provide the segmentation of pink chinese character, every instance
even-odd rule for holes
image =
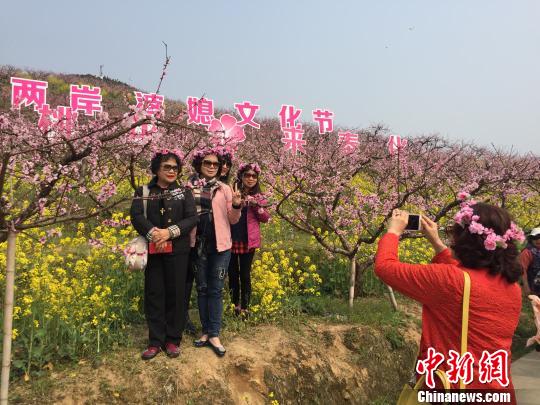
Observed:
[[[238,103],[234,104],[237,111],[241,118],[241,121],[236,124],[241,126],[248,125],[260,130],[260,124],[253,121],[256,112],[260,109],[260,105],[256,105],[252,104],[248,101],[244,101],[243,103]]]
[[[149,123],[144,123],[146,124],[141,124],[130,130],[130,134],[134,137],[139,138],[144,138],[150,136],[155,133],[157,132],[157,126],[154,125]],[[137,117],[135,114],[132,118],[133,123],[135,123],[141,119],[141,117]]]
[[[88,116],[93,116],[95,112],[99,113],[103,112],[103,108],[101,104],[102,99],[100,87],[92,87],[85,85],[82,86],[72,85],[70,87],[70,105],[73,112],[82,111]]]
[[[40,81],[14,77],[10,77],[10,81],[12,86],[11,97],[11,104],[12,108],[19,109],[22,103],[26,107],[33,105],[35,110],[42,107],[46,102],[46,90],[49,84],[45,81]]]
[[[297,125],[296,121],[299,117],[302,111],[301,109],[297,109],[292,105],[282,105],[279,113],[280,123],[282,129],[287,128],[293,128]]]
[[[59,106],[55,109],[50,109],[49,104],[45,104],[40,108],[38,110],[39,117],[38,126],[43,132],[50,130],[54,127],[54,129],[60,129],[70,133],[73,129],[78,113],[72,112],[70,107],[63,106]]]
[[[390,155],[394,155],[396,153],[402,150],[406,147],[407,143],[407,139],[403,139],[398,135],[390,135],[388,143],[388,148]]]
[[[334,113],[330,111],[317,109],[312,111],[314,121],[318,123],[319,130],[319,134],[322,134],[333,131],[333,119]]]
[[[359,134],[355,134],[348,132],[339,132],[338,135],[338,142],[345,151],[350,153],[354,151],[358,145],[359,144],[358,135]]]
[[[449,369],[446,373],[448,377],[449,382],[456,385],[459,381],[459,379],[463,380],[464,384],[466,385],[471,383],[473,378],[473,369],[474,359],[471,353],[467,352],[461,357],[457,352],[453,350],[449,350],[449,358],[446,363],[449,365]]]
[[[186,102],[188,115],[188,119],[187,124],[194,123],[202,125],[209,126],[213,118],[214,113],[213,100],[207,99],[203,97],[199,99],[195,97],[188,97]]]
[[[281,141],[285,144],[284,146],[285,150],[290,150],[296,155],[299,151],[305,154],[304,146],[307,142],[303,138],[302,124],[298,123],[295,127],[287,128],[282,129],[284,135]]]
[[[427,353],[427,358],[423,360],[418,360],[416,367],[416,372],[419,374],[426,374],[426,383],[429,388],[435,388],[434,374],[438,367],[444,360],[444,356],[440,353],[436,352],[434,348],[430,347]]]
[[[164,96],[153,93],[145,93],[134,91],[137,103],[136,107],[145,110],[148,114],[153,115],[159,116],[162,110],[164,103]]]
[[[481,383],[490,383],[494,380],[498,380],[500,384],[504,387],[508,386],[509,382],[508,369],[508,352],[501,349],[491,354],[487,351],[483,351],[479,364],[479,379]]]
[[[44,104],[36,110],[39,116],[38,123],[38,127],[41,131],[45,132],[49,130],[54,123],[57,122],[57,114],[56,110],[50,108],[49,104]]]

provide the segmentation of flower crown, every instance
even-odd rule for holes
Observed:
[[[244,163],[239,166],[238,173],[240,173],[247,170],[251,170],[250,169],[254,171],[258,174],[260,174],[261,170],[260,166],[256,163]]]
[[[458,193],[458,198],[461,202],[460,205],[461,209],[454,217],[454,221],[459,224],[464,228],[468,225],[468,229],[471,234],[484,235],[484,246],[486,250],[492,251],[499,247],[503,249],[507,248],[507,242],[514,240],[522,242],[525,240],[525,236],[522,230],[512,221],[510,227],[502,236],[497,234],[493,229],[484,226],[479,222],[480,218],[479,216],[474,214],[472,206],[476,204],[475,200],[471,199],[469,194],[465,192]]]
[[[179,149],[175,148],[176,149],[161,149],[154,152],[153,158],[155,158],[159,155],[163,155],[172,154],[176,155],[180,160],[181,161],[183,161],[184,157],[184,155]]]
[[[196,151],[193,155],[193,159],[202,158],[207,155],[214,154],[222,159],[227,157],[230,156],[232,161],[232,153],[227,149],[221,146],[215,146],[213,147],[205,147]]]

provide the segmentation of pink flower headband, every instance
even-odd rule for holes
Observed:
[[[238,171],[239,173],[250,169],[254,171],[258,174],[260,174],[261,170],[261,169],[257,163],[253,163],[249,164],[241,164],[239,167]]]
[[[226,156],[226,155],[230,155],[232,160],[232,153],[228,150],[226,148],[219,146],[215,146],[217,147],[205,147],[196,151],[193,156],[194,159],[198,158],[202,158],[208,155],[213,154],[222,158]]]
[[[158,150],[154,153],[153,158],[155,158],[159,155],[163,155],[172,154],[176,155],[180,160],[181,161],[183,161],[184,157],[183,153],[178,149],[160,149],[162,150]]]
[[[479,216],[474,214],[472,206],[476,204],[476,201],[471,199],[469,194],[465,192],[460,192],[457,199],[461,201],[460,205],[461,209],[454,217],[454,221],[459,224],[464,228],[468,224],[468,229],[471,234],[485,235],[484,246],[487,250],[492,251],[499,247],[503,249],[507,248],[507,242],[511,240],[516,240],[522,242],[525,240],[525,236],[522,230],[512,221],[510,228],[506,231],[504,235],[497,235],[493,229],[485,227],[479,222],[480,218]]]

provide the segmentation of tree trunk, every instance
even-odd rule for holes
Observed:
[[[398,308],[396,299],[392,288],[388,285],[386,285],[387,288],[389,292],[389,296],[392,306],[395,311],[398,311]]]
[[[3,343],[2,366],[1,376],[0,397],[0,405],[7,405],[8,401],[8,389],[10,369],[11,359],[12,329],[14,298],[15,268],[16,232],[8,230],[7,245],[6,282],[5,293],[4,315],[3,336]]]
[[[350,259],[350,277],[349,298],[349,307],[352,308],[354,303],[355,288],[356,268],[356,261],[354,257],[353,257],[351,258]]]

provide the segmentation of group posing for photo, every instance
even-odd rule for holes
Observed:
[[[149,167],[154,177],[148,184],[136,190],[131,209],[131,217],[134,229],[148,240],[148,259],[144,281],[144,309],[149,332],[149,342],[142,359],[152,359],[162,350],[170,357],[177,357],[184,328],[194,335],[195,330],[188,311],[194,281],[196,286],[198,311],[202,328],[201,334],[194,342],[195,347],[209,347],[220,357],[227,352],[220,339],[223,309],[223,290],[227,279],[235,314],[243,318],[248,317],[251,293],[251,268],[255,252],[261,245],[260,224],[269,221],[267,202],[261,189],[261,168],[256,162],[239,165],[232,187],[229,183],[233,161],[232,153],[226,149],[206,147],[194,153],[192,162],[193,172],[184,186],[178,184],[183,162],[176,152],[165,150],[155,154]],[[422,304],[422,334],[418,359],[425,358],[430,347],[441,353],[468,351],[478,360],[484,351],[495,352],[502,350],[510,356],[512,338],[521,312],[521,292],[518,281],[523,278],[525,292],[540,295],[540,227],[529,233],[527,246],[520,254],[517,245],[524,237],[506,210],[492,205],[464,200],[448,235],[449,247],[440,239],[437,224],[426,217],[421,217],[422,231],[436,252],[431,265],[401,263],[398,257],[398,244],[408,222],[408,213],[395,209],[389,222],[388,231],[380,240],[375,262],[375,272],[383,282]],[[507,387],[501,387],[499,383],[481,384],[476,375],[469,387],[513,390],[511,379]],[[452,388],[464,388],[455,384]]]
[[[223,309],[223,290],[228,275],[231,299],[235,306],[235,313],[244,317],[248,317],[251,292],[251,267],[255,251],[261,244],[260,223],[268,222],[270,216],[266,208],[267,202],[261,190],[260,179],[261,169],[257,163],[241,164],[232,187],[228,184],[233,161],[232,151],[219,147],[213,148],[207,147],[195,152],[192,161],[193,173],[184,186],[180,185],[179,178],[182,168],[182,161],[179,153],[172,150],[161,150],[153,156],[150,167],[153,176],[150,182],[136,190],[130,213],[134,229],[148,241],[148,262],[145,269],[144,288],[144,310],[149,332],[148,346],[141,355],[144,360],[152,359],[162,350],[170,357],[176,357],[180,354],[179,347],[184,330],[194,335],[196,330],[189,316],[189,307],[194,282],[197,290],[197,304],[202,330],[201,336],[193,342],[196,347],[209,347],[220,357],[226,354],[226,350],[220,339]]]

